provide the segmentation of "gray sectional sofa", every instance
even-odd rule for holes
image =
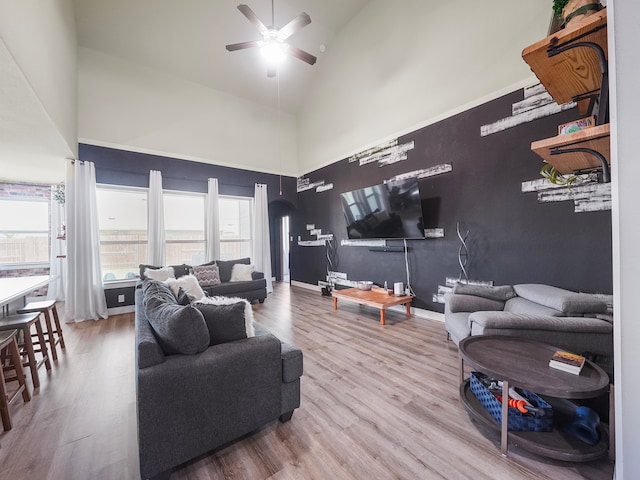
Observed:
[[[243,301],[227,305],[179,305],[173,293],[164,283],[147,279],[136,290],[135,314],[136,336],[136,389],[138,442],[141,478],[168,478],[173,467],[218,448],[275,420],[288,421],[300,403],[300,381],[303,365],[302,351],[283,342],[254,323],[255,336],[248,336],[245,323],[247,303]],[[229,325],[239,325],[240,329],[228,329]]]
[[[613,316],[605,301],[593,295],[577,293],[548,285],[536,284],[525,284],[490,287],[457,283],[452,292],[445,295],[445,327],[450,337],[456,345],[463,339],[471,335],[504,335],[521,337],[549,344],[577,353],[612,358],[613,346]]]

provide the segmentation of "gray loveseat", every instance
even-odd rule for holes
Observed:
[[[302,373],[302,352],[254,324],[255,336],[212,345],[213,332],[202,311],[192,305],[179,305],[172,293],[161,281],[145,280],[136,291],[136,386],[138,441],[141,478],[168,478],[173,467],[220,447],[277,419],[288,421],[300,403],[300,377]],[[236,305],[245,310],[245,301],[223,307],[223,315],[237,314]],[[246,332],[243,315],[241,337]]]
[[[577,353],[601,356],[611,358],[613,350],[613,319],[606,302],[592,295],[577,293],[547,285],[537,284],[522,284],[510,286],[489,287],[457,283],[452,292],[445,295],[445,327],[450,337],[456,345],[463,339],[471,335],[504,335],[521,337],[553,345]]]

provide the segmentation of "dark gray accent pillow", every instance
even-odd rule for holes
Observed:
[[[505,301],[510,299],[516,296],[516,292],[511,285],[499,286],[490,286],[470,284],[457,282],[453,289],[453,293],[459,294],[472,295],[494,300]]]
[[[165,354],[195,354],[204,351],[209,345],[209,333],[203,317],[199,310],[191,306],[180,306],[171,291],[164,283],[148,279],[143,283],[143,308],[149,322]]]
[[[178,294],[176,297],[176,300],[178,304],[183,306],[190,305],[192,300],[194,299],[194,297],[189,295],[182,287],[179,287]]]
[[[197,303],[193,305],[203,314],[209,334],[209,345],[214,345],[247,338],[245,323],[245,302],[238,302],[238,303],[227,305],[218,305]]]
[[[228,282],[230,281],[233,265],[240,263],[250,265],[250,257],[245,258],[225,261],[223,260],[217,260],[216,263],[219,267],[220,279],[221,282]]]

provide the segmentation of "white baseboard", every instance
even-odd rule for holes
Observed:
[[[413,307],[411,307],[412,314],[417,317],[439,321],[444,323],[444,314],[439,312]],[[317,285],[307,283],[298,281],[291,281],[291,285],[297,287],[318,292],[320,292],[322,287]],[[387,309],[403,313],[407,312],[406,311],[404,306],[395,306]]]

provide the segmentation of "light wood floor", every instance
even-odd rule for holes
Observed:
[[[343,302],[335,313],[331,301],[318,293],[278,284],[263,305],[254,305],[256,321],[286,341],[299,345],[304,350],[304,375],[302,379],[302,404],[287,424],[276,422],[218,452],[190,462],[173,472],[172,480],[246,479],[250,480],[355,479],[611,479],[614,467],[606,460],[583,464],[573,464],[544,460],[512,447],[508,458],[500,456],[497,436],[486,436],[473,425],[458,400],[457,352],[455,346],[446,340],[443,323],[419,318],[406,319],[401,312],[389,312],[386,325],[381,327],[377,310]],[[65,325],[66,353],[62,354],[49,375],[41,368],[41,386],[29,404],[13,404],[11,411],[14,429],[0,434],[0,478],[13,480],[138,479],[135,406],[133,314],[112,317],[104,321]]]

